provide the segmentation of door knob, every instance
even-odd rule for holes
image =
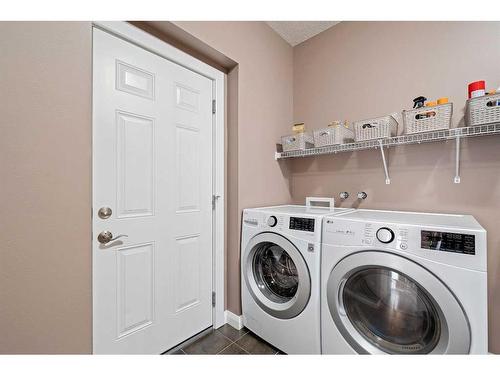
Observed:
[[[111,208],[107,207],[101,207],[98,211],[98,216],[102,219],[107,219],[112,216],[112,212]]]
[[[97,239],[101,244],[105,244],[113,240],[115,240],[122,237],[128,237],[128,235],[123,234],[116,237],[113,237],[113,234],[109,231],[103,231],[98,235]]]

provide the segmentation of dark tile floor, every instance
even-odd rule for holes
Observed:
[[[239,331],[227,324],[216,330],[213,330],[195,341],[171,353],[172,354],[238,354],[242,355],[255,354],[285,354],[244,328]]]

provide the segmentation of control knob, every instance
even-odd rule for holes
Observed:
[[[377,230],[376,235],[377,239],[382,243],[388,244],[394,240],[394,233],[391,229],[386,227],[382,227]]]
[[[274,216],[269,216],[267,220],[267,222],[268,226],[272,227],[276,226],[277,222],[277,218]]]

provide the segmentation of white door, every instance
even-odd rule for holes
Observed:
[[[93,215],[93,339],[94,353],[161,353],[212,325],[212,136],[212,81],[200,75],[98,29],[94,29],[93,48]],[[106,209],[111,209],[111,216],[105,219]]]

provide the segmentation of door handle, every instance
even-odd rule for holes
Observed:
[[[113,234],[109,231],[103,231],[98,235],[97,239],[101,244],[105,244],[113,240],[115,240],[122,237],[128,237],[128,235],[122,234],[115,237],[113,237]]]
[[[344,279],[340,282],[339,287],[337,293],[337,298],[338,310],[340,315],[345,316],[347,315],[345,311],[344,303],[343,298],[343,290],[347,279]]]

